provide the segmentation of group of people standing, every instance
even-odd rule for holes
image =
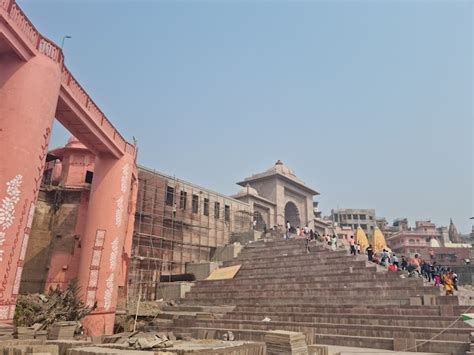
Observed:
[[[433,282],[435,286],[443,286],[447,295],[453,295],[454,290],[458,290],[458,275],[449,268],[442,266],[438,266],[434,260],[434,255],[432,249],[430,252],[430,261],[422,259],[419,254],[415,254],[412,258],[408,258],[402,255],[400,259],[396,254],[385,248],[377,254],[370,243],[363,251],[360,244],[356,241],[353,235],[348,240],[350,250],[350,254],[355,256],[363,253],[367,255],[368,261],[378,264],[385,267],[390,271],[394,272],[401,271],[407,271],[410,277],[416,276],[423,277],[429,282]],[[308,242],[312,240],[318,240],[326,243],[331,246],[332,251],[337,249],[337,238],[336,234],[322,236],[315,232],[306,225],[302,229],[298,226],[293,228],[288,220],[286,226],[286,232],[284,238],[289,239],[292,233],[299,237],[305,237],[307,242],[306,246],[308,250]]]
[[[458,290],[458,275],[448,267],[437,265],[434,259],[434,254],[430,250],[430,261],[422,259],[419,254],[415,254],[412,258],[406,258],[403,254],[400,260],[395,253],[392,253],[385,249],[383,249],[380,255],[375,255],[371,244],[366,249],[366,253],[369,261],[379,264],[385,267],[390,271],[394,272],[401,271],[407,271],[410,277],[416,276],[425,278],[429,282],[433,282],[436,287],[442,285],[447,295],[453,295],[454,290]],[[353,252],[351,246],[351,255]]]
[[[416,276],[423,277],[429,282],[433,282],[436,287],[442,285],[446,291],[446,295],[450,295],[454,294],[454,290],[458,291],[458,277],[456,273],[447,267],[436,265],[432,249],[430,252],[430,260],[423,260],[418,253],[409,259],[403,255],[399,258],[396,254],[387,249],[383,249],[377,254],[370,243],[363,252],[361,246],[352,235],[349,239],[349,246],[351,255],[358,255],[362,253],[366,254],[369,261],[384,266],[390,271],[407,271],[410,278]],[[285,239],[289,239],[292,233],[300,237],[306,237],[306,247],[308,251],[309,241],[314,240],[325,242],[330,245],[332,250],[337,250],[337,234],[321,236],[319,233],[315,232],[306,225],[301,229],[298,225],[296,228],[292,227],[289,221],[286,221],[286,228]]]

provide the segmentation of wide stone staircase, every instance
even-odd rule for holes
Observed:
[[[470,348],[471,327],[461,320],[459,315],[471,309],[467,306],[459,306],[457,297],[440,296],[440,290],[432,286],[425,286],[421,278],[401,278],[399,273],[387,272],[377,265],[367,262],[365,256],[350,256],[346,250],[331,251],[325,245],[312,242],[308,253],[303,239],[259,241],[246,246],[238,257],[223,266],[241,265],[241,269],[232,280],[198,281],[179,306],[164,308],[165,314],[189,314],[183,317],[171,317],[174,321],[172,328],[178,332],[187,332],[198,337],[219,337],[229,331],[239,340],[262,340],[267,330],[289,330],[305,333],[308,344],[322,344],[381,349],[465,354]],[[231,311],[215,316],[211,309],[231,305]]]

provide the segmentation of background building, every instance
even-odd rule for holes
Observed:
[[[430,250],[433,250],[435,257],[435,261],[439,264],[452,266],[453,265],[462,265],[466,259],[471,259],[472,249],[472,245],[468,243],[454,243],[450,241],[446,241],[446,227],[438,227],[430,221],[416,221],[414,228],[403,229],[387,238],[387,243],[393,252],[407,256],[412,256],[416,253],[426,259],[430,259]]]
[[[331,210],[331,220],[336,223],[341,227],[352,227],[353,230],[356,230],[359,225],[369,237],[372,237],[376,225],[376,218],[374,209],[338,209],[336,210]]]
[[[252,224],[252,214],[249,204],[150,169],[142,167],[138,169],[138,192],[137,201],[130,201],[123,207],[130,213],[136,209],[135,222],[127,221],[127,227],[133,235],[131,254],[127,256],[127,262],[120,266],[119,295],[135,297],[140,293],[143,300],[156,298],[159,279],[185,273],[186,262],[210,261],[217,247],[229,243],[232,233],[249,232]],[[25,258],[23,275],[20,286],[20,293],[44,292],[51,286],[63,286],[77,276],[81,247],[81,238],[84,232],[84,221],[88,213],[90,188],[94,176],[95,156],[75,138],[71,138],[64,147],[51,151],[48,155]]]
[[[229,243],[232,233],[239,233],[247,231],[251,228],[252,218],[249,204],[145,167],[138,167],[138,177],[139,185],[132,249],[132,261],[129,271],[129,296],[136,297],[140,293],[142,299],[152,300],[156,298],[160,279],[185,273],[185,265],[189,262],[201,262],[211,260],[216,248]]]

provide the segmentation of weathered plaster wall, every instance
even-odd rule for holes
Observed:
[[[83,223],[75,223],[79,220],[84,218],[85,211],[82,211],[87,205],[87,192],[75,191],[49,191],[41,190],[36,207],[32,230],[28,244],[20,289],[20,293],[44,292],[51,286],[63,286],[76,276],[77,272],[79,237],[76,226],[80,229]]]

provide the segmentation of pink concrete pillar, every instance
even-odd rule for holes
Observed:
[[[83,320],[83,324],[88,335],[92,336],[113,333],[118,286],[120,282],[120,270],[122,263],[124,244],[127,239],[127,222],[131,211],[129,203],[131,196],[131,176],[135,168],[134,156],[126,154],[120,159],[100,156],[96,158],[94,174],[88,210],[88,216],[84,234],[81,238],[81,253],[78,277],[79,283],[84,299],[89,306],[97,302],[97,309]]]
[[[32,58],[27,63],[7,54],[3,54],[0,58],[0,223],[0,322],[11,323],[14,314],[14,310],[23,268],[23,264],[40,183],[41,183],[49,139],[58,99],[61,77],[60,65],[42,54]]]

